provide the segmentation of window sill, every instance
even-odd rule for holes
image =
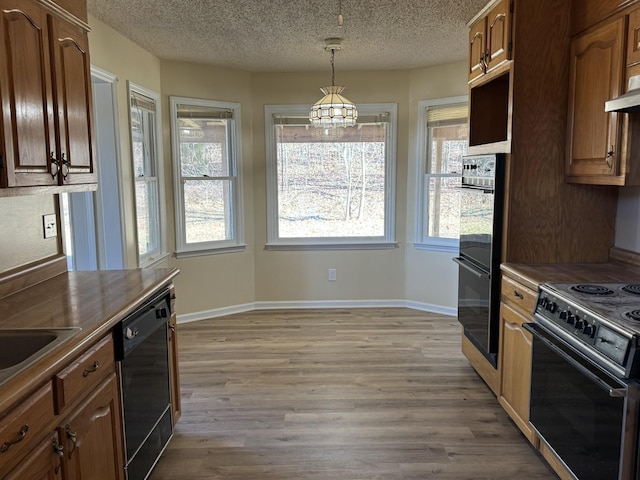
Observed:
[[[272,251],[324,251],[347,250],[388,250],[398,248],[398,244],[394,242],[388,243],[362,243],[328,244],[296,244],[292,243],[288,244],[283,243],[275,244],[265,244],[265,250]]]
[[[164,261],[169,257],[169,253],[163,253],[155,257],[156,256],[146,258],[143,260],[139,261],[139,268],[152,268],[156,267]]]
[[[246,250],[246,245],[244,244],[242,245],[238,245],[218,248],[187,251],[174,252],[177,259],[212,255],[243,252]]]
[[[459,244],[453,245],[443,245],[433,244],[415,243],[413,247],[417,250],[420,250],[438,252],[442,252],[455,254],[459,254]]]

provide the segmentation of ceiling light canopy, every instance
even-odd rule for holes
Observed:
[[[333,38],[325,40],[326,45],[325,50],[331,52],[331,66],[332,72],[331,85],[320,88],[324,96],[312,106],[309,115],[309,119],[314,127],[327,128],[355,126],[358,115],[357,109],[354,104],[343,96],[341,94],[345,87],[341,86],[335,85],[335,74],[334,61],[335,51],[341,50],[341,39]]]

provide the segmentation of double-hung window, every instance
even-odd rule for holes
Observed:
[[[147,266],[162,259],[165,254],[165,248],[163,224],[163,203],[162,172],[160,167],[161,151],[160,135],[158,122],[159,116],[159,94],[134,84],[128,83],[133,172],[135,188],[135,202],[138,254],[138,262],[140,266]]]
[[[357,125],[353,127],[328,129],[316,128],[310,125],[308,118],[308,106],[266,106],[265,113],[267,156],[268,248],[391,248],[395,246],[395,147],[397,106],[393,104],[358,105],[359,115]]]
[[[418,189],[421,199],[418,245],[435,250],[452,251],[457,250],[459,239],[460,197],[459,193],[462,171],[462,158],[467,152],[468,127],[467,123],[468,113],[467,97],[455,97],[444,99],[419,102],[419,167],[422,174],[422,181]]]
[[[179,97],[170,97],[172,127],[176,217],[176,243],[178,256],[235,251],[243,248],[243,232],[241,218],[240,133],[237,127],[240,123],[240,105],[236,103],[204,100]]]

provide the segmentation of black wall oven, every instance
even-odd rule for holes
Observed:
[[[501,251],[505,174],[505,154],[487,155],[467,156],[463,158],[463,170],[461,191],[460,240],[459,257],[453,259],[459,266],[458,299],[458,318],[464,329],[464,334],[488,360],[496,368],[497,360],[499,328],[499,268]]]

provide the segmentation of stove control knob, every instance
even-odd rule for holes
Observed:
[[[583,332],[584,334],[591,338],[594,338],[595,336],[595,332],[596,330],[594,325],[586,324],[585,325]]]
[[[578,317],[576,317],[575,325],[574,325],[577,330],[582,331],[584,328],[586,324],[586,322],[582,320]]]
[[[572,325],[575,323],[576,317],[575,315],[570,312],[568,312],[566,322],[568,323],[566,324]]]
[[[554,302],[550,301],[552,302],[548,302],[545,307],[549,312],[553,314],[557,310],[557,306]]]
[[[560,312],[559,317],[560,320],[565,321],[567,320],[567,316],[569,315],[569,312],[565,310],[564,310]]]

